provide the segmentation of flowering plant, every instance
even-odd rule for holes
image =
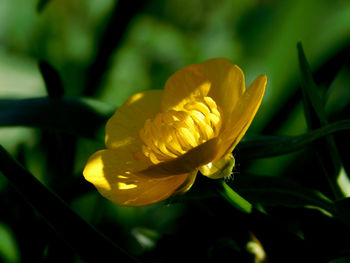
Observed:
[[[220,171],[233,157],[231,152],[244,135],[255,115],[262,100],[267,80],[265,75],[259,76],[246,90],[244,76],[241,69],[223,57],[209,60],[201,64],[191,65],[181,69],[172,75],[166,83],[164,90],[151,90],[133,95],[118,109],[107,123],[105,141],[107,149],[96,152],[89,159],[83,172],[86,179],[95,185],[98,190],[102,195],[116,203],[122,205],[137,206],[150,204],[161,201],[172,195],[185,192],[191,187],[195,180],[198,171],[211,178],[219,178],[224,176]]]

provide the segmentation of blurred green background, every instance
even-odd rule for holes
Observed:
[[[0,0],[0,100],[34,98],[48,96],[38,63],[44,60],[57,70],[62,81],[65,96],[77,98],[89,98],[102,103],[107,110],[115,109],[132,94],[149,89],[162,89],[167,78],[181,67],[216,57],[228,58],[243,69],[248,86],[260,73],[268,75],[268,87],[261,107],[247,135],[297,135],[307,131],[299,85],[300,81],[296,43],[301,41],[317,82],[326,96],[325,108],[329,118],[335,120],[349,118],[350,82],[348,52],[350,44],[350,0],[297,0],[293,1],[281,0],[166,0],[133,1],[93,0]],[[88,157],[95,151],[104,147],[101,142],[52,130],[23,127],[0,127],[0,143],[45,185],[52,189],[68,203],[74,211],[132,254],[151,262],[178,262],[183,257],[219,262],[230,256],[233,262],[258,262],[246,248],[253,235],[248,228],[240,227],[242,218],[234,222],[226,220],[225,214],[213,216],[210,203],[191,196],[201,184],[181,200],[139,208],[119,207],[104,199],[82,179],[82,170]],[[4,177],[0,175],[0,262],[81,262],[79,256],[46,225],[41,218],[9,185]],[[313,155],[306,150],[271,158],[249,161],[241,160],[237,153],[235,177],[248,173],[292,178],[307,187],[319,190],[327,195],[329,190],[318,179]],[[306,235],[299,226],[308,212],[296,208],[274,207],[270,212],[291,230],[301,236]],[[225,234],[224,225],[230,225],[233,231]],[[343,191],[350,195],[350,188],[344,183]],[[344,259],[333,262],[350,262]],[[85,116],[88,126],[89,116]]]

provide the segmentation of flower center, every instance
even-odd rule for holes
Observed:
[[[150,158],[151,162],[155,164],[175,158],[184,154],[193,148],[217,136],[220,130],[222,122],[222,113],[212,98],[208,97],[203,97],[187,103],[179,110],[172,109],[166,112],[162,112],[156,115],[154,119],[147,119],[144,126],[140,131],[140,136],[143,142],[142,151],[144,155]]]

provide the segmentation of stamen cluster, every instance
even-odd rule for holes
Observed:
[[[144,155],[150,158],[151,162],[155,164],[175,158],[184,154],[190,150],[218,135],[221,128],[222,120],[222,112],[211,97],[205,97],[197,98],[185,104],[181,108],[176,110],[172,109],[165,112],[158,113],[154,119],[147,119],[144,126],[140,131],[140,136],[144,144],[142,148]]]

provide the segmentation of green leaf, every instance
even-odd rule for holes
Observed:
[[[350,120],[342,120],[324,126],[320,128],[301,135],[293,136],[279,137],[281,136],[269,136],[247,137],[244,141],[240,142],[236,148],[237,153],[236,156],[243,159],[248,159],[263,158],[275,156],[285,154],[299,150],[300,150],[323,137],[333,133],[350,129]]]
[[[39,98],[19,100],[0,100],[0,126],[25,126],[36,127],[44,129],[51,129],[65,132],[80,136],[97,139],[103,142],[105,136],[97,133],[98,131],[102,129],[113,112],[115,108],[93,100],[88,100],[65,97],[59,100],[54,100],[47,98]]]
[[[260,204],[264,206],[273,206],[302,207],[311,206],[320,208],[334,215],[335,211],[332,201],[317,191],[306,188],[293,181],[281,177],[261,176],[246,174],[241,174],[243,175],[236,176],[234,180],[228,183],[233,189],[250,202],[254,204]]]
[[[328,122],[324,107],[324,96],[320,96],[320,90],[314,82],[310,67],[305,56],[301,43],[298,43],[297,47],[298,49],[299,63],[301,75],[301,87],[303,94],[304,110],[309,129],[315,129],[327,124]],[[333,137],[327,135],[327,137],[313,144],[315,148],[320,165],[327,179],[335,197],[339,198],[343,197],[343,194],[336,182],[341,166],[341,160]]]
[[[324,125],[327,123],[327,119],[326,114],[324,108],[324,101],[320,94],[320,89],[316,85],[313,79],[312,73],[303,50],[301,43],[297,44],[298,51],[299,63],[301,75],[301,88],[303,93],[304,103],[306,118],[311,129],[312,128],[319,128],[317,126]]]
[[[62,82],[60,77],[58,73],[50,64],[45,61],[40,61],[39,64],[39,68],[43,77],[48,94],[49,98],[60,98],[64,95],[64,90]]]
[[[4,148],[0,144],[0,170],[11,184],[34,209],[38,212],[60,237],[64,239],[75,251],[79,253],[82,258],[88,262],[108,262],[112,259],[118,262],[137,262],[137,260],[130,256],[122,249],[108,239],[76,214],[56,195],[43,185],[31,174],[26,170],[15,160],[10,156]]]

